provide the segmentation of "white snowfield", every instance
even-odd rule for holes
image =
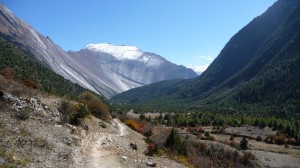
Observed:
[[[104,43],[99,43],[101,44],[88,44],[86,48],[87,49],[95,51],[102,52],[110,54],[116,58],[117,60],[121,60],[126,59],[135,60],[142,56],[143,52],[141,52],[138,48],[134,46],[116,45]]]

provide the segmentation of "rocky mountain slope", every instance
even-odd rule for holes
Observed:
[[[109,97],[118,93],[137,87],[159,81],[171,79],[186,79],[197,76],[195,72],[183,66],[179,66],[172,63],[160,56],[149,52],[144,52],[133,46],[117,46],[110,44],[89,44],[86,48],[76,52],[68,51],[75,63],[76,62],[80,62],[80,66],[86,67],[86,80],[94,86],[101,88],[103,94]]]
[[[116,46],[105,44],[89,45],[87,48],[77,52],[66,52],[56,44],[48,37],[42,35],[36,31],[28,24],[19,19],[10,11],[0,3],[0,36],[6,40],[15,44],[25,51],[31,54],[36,59],[54,71],[67,79],[84,87],[96,93],[101,94],[109,98],[110,97],[116,94],[127,90],[133,88],[158,81],[169,79],[186,79],[198,76],[195,72],[182,66],[176,65],[155,54],[142,52],[135,47],[127,46]]]
[[[297,66],[299,63],[299,17],[300,1],[292,0],[279,0],[264,13],[252,21],[231,38],[219,55],[208,68],[200,77],[190,80],[190,82],[179,82],[172,94],[171,92],[158,94],[153,90],[156,86],[160,86],[159,90],[165,90],[173,86],[174,83],[162,82],[125,92],[114,97],[113,100],[129,103],[147,103],[156,106],[166,104],[170,104],[182,106],[194,106],[214,104],[224,104],[231,105],[243,104],[262,105],[270,107],[270,108],[283,105],[287,107],[299,108],[299,84]],[[152,98],[150,101],[143,98],[148,97]],[[148,90],[152,90],[149,94],[145,94]]]

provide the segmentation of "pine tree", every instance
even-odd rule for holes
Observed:
[[[245,150],[248,149],[248,142],[246,138],[244,136],[240,142],[240,148],[241,150]]]
[[[178,154],[182,155],[186,155],[186,147],[184,142],[181,138],[177,130],[173,128],[169,136],[166,141],[165,146],[165,147],[170,149],[170,150],[175,152],[175,150]]]

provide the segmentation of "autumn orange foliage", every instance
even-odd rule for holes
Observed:
[[[2,69],[0,72],[1,75],[8,79],[11,79],[13,77],[13,73],[12,69],[7,67],[7,68]]]
[[[144,126],[143,124],[139,124],[137,121],[133,120],[129,119],[131,120],[125,120],[125,124],[134,130],[142,134],[144,134],[145,131]]]
[[[87,92],[83,92],[79,97],[80,100],[84,102],[84,104],[86,104],[91,113],[95,116],[105,121],[109,122],[111,119],[111,115],[110,115],[108,106],[104,103],[103,103],[101,99],[99,98],[94,94],[92,92],[86,91]]]
[[[38,87],[36,83],[37,82],[32,81],[34,80],[28,79],[24,81],[25,86],[29,87],[30,88],[37,89]]]

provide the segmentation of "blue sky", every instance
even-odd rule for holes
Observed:
[[[211,63],[231,37],[254,18],[262,13],[277,0],[178,0],[25,0],[0,0],[5,5],[18,17],[30,24],[38,31],[44,35],[48,36],[65,50],[71,50],[76,51],[86,47],[87,44],[94,43],[110,43],[118,45],[135,45],[143,51],[156,53],[177,64],[186,65],[206,66]]]

